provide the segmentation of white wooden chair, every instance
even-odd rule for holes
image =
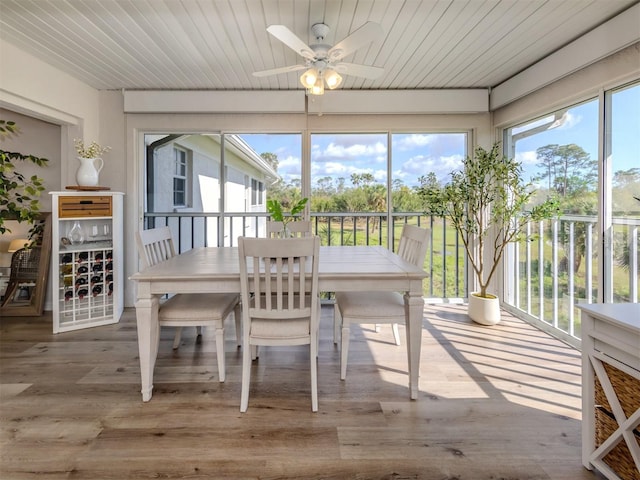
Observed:
[[[318,408],[317,389],[317,370],[318,332],[320,309],[318,286],[319,236],[300,238],[274,239],[239,237],[238,242],[241,281],[243,348],[242,382],[240,412],[247,412],[252,358],[257,346],[310,345],[310,360],[312,411],[316,412]]]
[[[220,382],[225,382],[224,325],[224,321],[234,310],[237,344],[241,344],[241,317],[239,295],[235,294],[195,293],[191,294],[177,294],[172,296],[160,305],[158,315],[159,326],[177,327],[173,345],[173,349],[177,349],[180,344],[182,327],[196,327],[200,337],[202,327],[210,326],[215,328],[217,357]],[[170,228],[165,227],[136,232],[136,244],[145,269],[176,255]]]
[[[364,324],[392,324],[395,342],[398,346],[400,342],[398,324],[405,324],[405,307],[403,295],[397,292],[373,292],[335,292],[334,322],[334,343],[338,343],[338,338],[341,334],[341,379],[345,380],[349,345],[350,323]],[[430,230],[406,224],[403,228],[397,252],[404,260],[422,268],[429,244]]]
[[[295,220],[297,221],[292,221],[287,224],[287,229],[293,238],[304,237],[312,235],[312,225],[310,221],[302,220]],[[280,221],[266,221],[266,234],[267,238],[282,238],[282,233],[284,229],[284,224]]]

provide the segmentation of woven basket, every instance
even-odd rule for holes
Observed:
[[[640,379],[635,378],[630,375],[607,363],[603,363],[604,368],[611,383],[618,399],[627,418],[640,408]],[[595,383],[595,405],[603,407],[606,411],[611,412],[612,410],[599,381],[596,376]]]
[[[633,377],[611,365],[604,363],[604,367],[620,402],[626,417],[628,417],[640,408],[640,380]],[[595,418],[595,441],[596,447],[600,446],[605,440],[611,436],[618,426],[612,413],[610,405],[596,376],[595,383],[595,403],[596,407]],[[640,472],[636,467],[630,452],[625,442],[621,440],[616,445],[602,460],[623,480],[640,480]],[[636,428],[633,435],[640,446],[640,431]]]

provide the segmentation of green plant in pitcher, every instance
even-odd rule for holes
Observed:
[[[266,204],[267,210],[271,217],[271,221],[282,221],[285,227],[289,222],[294,221],[300,218],[300,215],[303,211],[308,201],[307,196],[292,205],[290,212],[285,212],[282,205],[278,199],[269,199]]]

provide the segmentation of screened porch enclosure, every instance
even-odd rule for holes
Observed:
[[[381,245],[395,249],[403,222],[429,227],[432,232],[431,247],[424,264],[429,276],[423,287],[428,302],[465,302],[475,282],[468,270],[463,245],[446,219],[425,215],[418,188],[430,172],[440,182],[446,181],[450,172],[460,168],[460,162],[473,149],[471,132],[451,130],[447,132],[418,131],[261,133],[175,134],[168,132],[147,135],[145,228],[169,224],[181,251],[200,246],[236,246],[238,236],[264,236],[267,198],[279,199],[286,210],[302,197],[309,197],[307,214],[324,245]],[[502,130],[504,154],[521,162],[525,177],[536,191],[534,202],[555,194],[562,201],[558,218],[528,226],[526,238],[510,245],[493,291],[501,297],[503,307],[577,345],[581,335],[579,303],[638,301],[638,263],[640,212],[640,167],[638,162],[640,119],[633,105],[640,105],[640,85],[634,82]],[[302,150],[306,140],[310,147]]]

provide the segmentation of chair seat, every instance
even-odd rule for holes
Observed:
[[[336,303],[344,320],[349,321],[353,320],[357,323],[405,323],[405,309],[403,296],[399,293],[395,292],[373,292],[336,292]]]
[[[211,320],[217,320],[222,321],[229,313],[239,301],[239,295],[230,293],[228,294],[181,294],[175,295],[169,299],[160,306],[159,314],[160,320],[179,321],[193,321],[195,325],[202,325],[202,321]]]
[[[396,345],[400,345],[400,338],[398,324],[406,324],[407,309],[402,294],[395,292],[335,292],[334,327],[334,344],[341,336],[341,379],[345,380],[348,352],[350,328],[350,323],[375,323],[378,331],[378,324],[387,323],[391,324]],[[397,252],[402,259],[418,267],[423,268],[431,230],[404,223]]]
[[[268,339],[285,338],[291,341],[297,337],[302,340],[310,338],[309,323],[308,319],[279,320],[277,319],[254,319],[251,324],[250,336],[256,338]]]

